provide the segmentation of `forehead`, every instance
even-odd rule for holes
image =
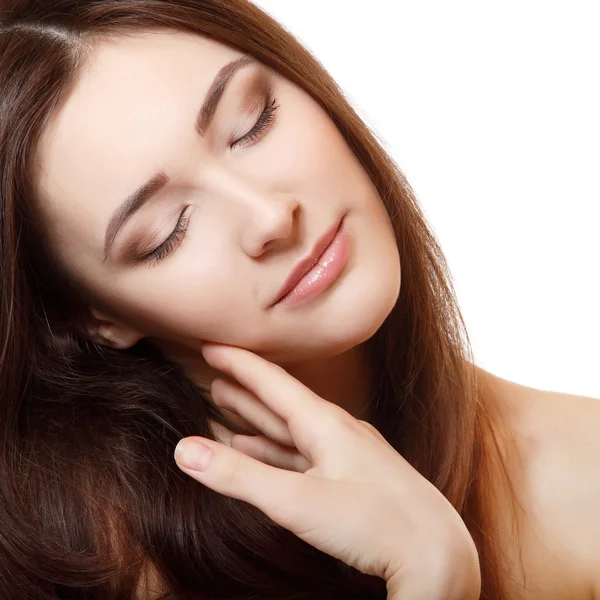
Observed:
[[[42,213],[51,225],[51,240],[60,256],[66,249],[71,257],[76,251],[81,260],[90,255],[99,256],[102,252],[104,228],[116,206],[150,176],[161,169],[169,170],[169,159],[188,142],[192,144],[195,136],[194,124],[198,109],[214,75],[222,65],[242,54],[223,44],[199,35],[162,30],[102,41],[94,44],[90,57],[66,101],[51,119],[40,140],[37,156],[38,174]]]

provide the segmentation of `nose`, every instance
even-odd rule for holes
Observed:
[[[299,206],[299,202],[293,195],[280,193],[272,195],[258,194],[246,195],[244,216],[241,233],[241,243],[244,250],[248,255],[256,258],[270,250],[278,248],[283,248],[293,243],[293,238]],[[247,207],[250,201],[251,206]]]
[[[257,258],[272,249],[287,247],[295,242],[292,237],[296,228],[300,203],[292,193],[274,192],[263,185],[256,185],[256,180],[250,182],[215,163],[212,169],[205,169],[205,175],[214,176],[211,180],[212,192],[217,194],[228,205],[228,209],[235,216],[239,233],[239,240],[243,250],[247,255]]]

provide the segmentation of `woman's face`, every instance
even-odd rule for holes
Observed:
[[[92,313],[103,321],[100,333],[125,348],[144,336],[173,355],[194,353],[204,339],[246,347],[280,364],[340,353],[368,339],[380,326],[396,302],[400,287],[400,263],[391,223],[375,187],[324,110],[302,89],[258,62],[248,62],[229,79],[219,102],[209,106],[210,123],[197,130],[198,113],[217,72],[244,53],[201,36],[165,30],[95,43],[95,51],[65,104],[56,112],[42,136],[38,157],[41,212],[51,231],[52,250],[73,277],[82,283],[95,299]],[[294,306],[271,304],[292,269],[345,213],[344,225],[350,241],[348,262],[336,282],[312,300]],[[140,187],[162,172],[153,194],[126,218],[115,233],[114,224],[122,214],[124,202]],[[257,123],[267,125],[254,136],[251,132]],[[271,113],[260,114],[273,102],[277,108]],[[105,260],[106,231],[111,248]]]

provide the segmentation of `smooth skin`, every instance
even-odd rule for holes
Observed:
[[[214,377],[228,377],[205,361],[200,349],[205,340],[245,349],[280,367],[318,396],[360,420],[373,391],[362,344],[381,326],[398,298],[401,282],[401,262],[391,223],[374,185],[325,111],[302,89],[262,65],[244,67],[227,85],[213,121],[201,137],[194,127],[198,110],[218,70],[242,54],[213,40],[168,30],[98,42],[71,94],[52,117],[41,139],[38,155],[39,210],[51,235],[51,250],[67,272],[91,294],[90,317],[87,330],[98,343],[126,349],[144,337],[181,365],[189,376],[209,394]],[[515,479],[525,517],[522,537],[514,540],[507,520],[502,541],[509,556],[505,577],[515,585],[511,598],[589,600],[599,584],[600,505],[600,401],[534,390],[508,382],[478,369],[478,373],[495,387],[510,429],[505,441],[505,456]],[[304,256],[317,238],[344,212],[352,247],[347,267],[335,285],[309,303],[292,309],[267,308],[292,267]],[[103,260],[106,226],[125,198],[160,169],[169,176],[169,184],[124,224],[107,259]],[[241,143],[260,119],[268,100],[260,81],[271,83],[277,115],[262,135],[250,143]],[[170,239],[175,240],[160,259],[147,257]],[[526,576],[516,569],[521,548]],[[244,417],[230,411],[242,425]]]
[[[507,434],[503,439],[502,450],[523,511],[520,535],[515,535],[511,516],[506,512],[501,517],[501,535],[498,541],[507,559],[503,565],[509,598],[516,600],[595,600],[600,597],[598,569],[600,554],[600,520],[598,512],[600,493],[600,443],[598,433],[600,422],[600,403],[599,399],[538,390],[502,379],[478,367],[478,373],[493,390],[499,402],[498,427]],[[282,420],[262,402],[260,390],[276,389],[280,379],[269,369],[259,369],[254,383],[247,377],[241,377],[258,395],[239,385],[228,384],[220,378],[214,379],[213,398],[218,406],[240,416],[240,421],[251,429],[255,426],[256,436],[235,435],[219,425],[213,425],[221,444],[208,440],[209,444],[217,454],[228,446],[268,465],[302,472],[311,465],[300,452],[289,452],[289,438]],[[478,597],[474,588],[477,584],[472,571],[473,560],[468,544],[460,546],[465,552],[461,561],[446,564],[442,572],[459,590],[457,598]],[[236,358],[246,358],[235,349],[228,360],[222,355],[210,361],[227,375],[240,375],[240,369],[234,368]],[[207,474],[203,476],[183,468],[191,476],[221,492],[239,497],[234,484],[229,489],[219,488]],[[453,597],[454,589],[441,586],[423,597]],[[236,460],[238,456],[230,455],[230,459],[242,473],[252,471],[252,463]],[[253,501],[260,492],[245,488],[245,499],[265,510]],[[378,468],[376,457],[372,466],[363,465],[365,472]],[[508,498],[502,502],[502,490],[498,489],[499,504],[509,506]],[[412,598],[404,589],[398,596]],[[274,396],[272,405],[277,406],[278,400]],[[457,539],[462,540],[459,529]]]
[[[503,516],[500,543],[507,555],[506,576],[510,599],[519,600],[597,600],[600,595],[600,399],[541,390],[514,383],[479,369],[482,376],[494,390],[498,398],[501,418],[505,420],[507,433],[503,445],[504,455],[522,507],[522,528],[518,538],[513,532],[513,526],[506,512]]]
[[[280,367],[244,349],[205,343],[203,354],[210,364],[235,379],[237,384],[218,378],[212,383],[212,394],[219,406],[229,406],[263,432],[261,436],[232,436],[230,446],[198,437],[185,438],[176,448],[175,457],[184,472],[219,492],[251,503],[308,543],[365,573],[383,578],[387,582],[388,598],[401,600],[476,600],[480,594],[480,577],[477,550],[463,521],[445,497],[392,447],[374,427],[319,397]]]

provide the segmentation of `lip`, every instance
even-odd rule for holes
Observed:
[[[326,249],[330,246],[341,228],[346,213],[331,226],[324,233],[315,243],[310,253],[297,264],[292,270],[286,279],[269,307],[273,306],[279,302],[293,290],[296,286],[316,265]]]

